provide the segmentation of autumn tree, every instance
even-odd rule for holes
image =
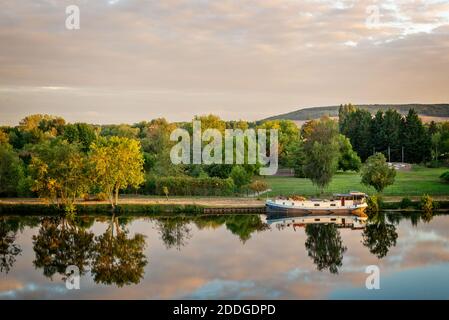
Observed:
[[[106,194],[113,208],[118,204],[118,199],[119,191],[131,187],[137,188],[144,182],[143,167],[143,155],[142,157],[140,142],[136,140],[123,137],[111,137],[107,139],[105,138],[100,139],[92,144],[91,148],[90,163],[92,171],[92,177],[97,186]]]
[[[73,212],[75,199],[88,191],[91,184],[91,181],[87,171],[87,158],[80,150],[78,144],[70,144],[66,141],[61,139],[55,139],[36,145],[33,149],[33,153],[31,162],[29,169],[33,181],[32,190],[36,192],[41,197],[59,205],[63,205],[66,211]]]

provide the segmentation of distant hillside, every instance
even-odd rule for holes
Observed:
[[[373,114],[380,110],[386,110],[390,108],[395,109],[400,113],[405,115],[410,108],[414,108],[420,116],[440,118],[449,118],[449,104],[402,104],[394,105],[375,104],[371,105],[357,105],[357,107],[365,109],[369,111]],[[339,106],[326,106],[324,107],[317,107],[305,108],[291,112],[270,117],[263,120],[277,120],[281,119],[297,121],[303,121],[320,118],[321,116],[326,115],[337,118]]]

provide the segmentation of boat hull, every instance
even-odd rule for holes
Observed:
[[[285,213],[292,214],[296,213],[300,214],[327,215],[333,214],[338,215],[349,215],[366,216],[365,211],[367,207],[349,208],[313,208],[287,207],[269,203],[267,203],[266,206],[268,212],[277,213]]]

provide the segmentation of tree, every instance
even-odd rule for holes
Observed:
[[[378,192],[382,192],[386,187],[393,184],[396,174],[395,168],[390,168],[387,163],[384,155],[380,153],[376,153],[374,156],[369,157],[362,168],[361,175],[362,179],[361,182],[365,185],[371,186],[375,188]]]
[[[354,171],[359,172],[361,165],[361,159],[353,149],[349,139],[343,135],[339,134],[339,145],[340,155],[338,163],[338,169],[345,171]]]
[[[106,193],[113,208],[118,204],[118,197],[119,191],[131,187],[137,188],[144,182],[143,167],[143,157],[140,146],[140,142],[136,140],[123,137],[112,137],[108,139],[102,138],[92,144],[91,151],[90,161],[92,168],[92,174],[95,182],[102,191]]]
[[[338,268],[342,266],[343,255],[347,248],[343,244],[340,234],[335,224],[308,224],[305,230],[307,237],[305,245],[309,255],[313,260],[318,270],[329,269],[330,272],[334,274],[338,273]]]
[[[33,147],[33,156],[29,167],[31,176],[34,181],[32,188],[40,197],[48,200],[58,205],[62,204],[67,212],[73,212],[76,198],[86,193],[91,185],[91,181],[87,171],[87,158],[80,150],[78,145],[74,144],[70,144],[66,141],[61,139],[56,139],[52,141],[47,141]]]
[[[353,148],[357,153],[363,160],[367,158],[372,152],[371,139],[371,125],[372,117],[369,111],[352,107],[348,109],[348,111],[342,113],[343,119],[340,123],[340,133],[344,135],[350,139],[351,144]]]
[[[312,127],[309,134],[305,136],[304,150],[305,154],[304,164],[303,168],[305,176],[311,180],[313,184],[317,185],[322,193],[324,188],[328,186],[331,181],[334,174],[337,169],[339,156],[338,129],[336,121],[332,120],[327,117],[323,117],[320,121],[316,121]]]
[[[426,160],[430,159],[431,149],[431,139],[427,131],[418,115],[414,109],[410,109],[406,117],[403,128],[403,141],[405,157],[405,161],[412,163],[420,163]]]
[[[94,127],[91,125],[83,123],[77,123],[73,124],[69,124],[65,126],[64,131],[64,138],[68,140],[69,143],[79,143],[83,152],[89,151],[92,143],[97,137],[97,133]]]
[[[278,145],[279,165],[282,167],[290,167],[293,161],[294,153],[296,146],[300,140],[300,132],[297,125],[293,121],[289,120],[274,120],[270,121],[266,121],[256,128],[259,129],[264,129],[268,131],[271,129],[278,129],[279,136],[278,139]],[[268,146],[270,141],[267,141]]]
[[[238,190],[239,190],[245,185],[249,184],[251,180],[251,176],[242,166],[238,165],[237,165],[233,167],[231,171],[230,176],[234,182],[234,183]]]
[[[7,144],[9,143],[9,135],[1,129],[0,130],[0,145]]]
[[[385,152],[388,156],[388,148],[390,148],[390,156],[393,162],[395,159],[396,161],[401,160],[402,150],[402,143],[401,128],[403,125],[402,115],[397,112],[397,111],[392,109],[388,109],[384,115],[381,130],[382,137],[384,144],[380,150],[376,150],[379,152]]]
[[[9,145],[0,145],[0,195],[13,196],[17,196],[20,192],[20,184],[24,179],[24,168],[23,163],[19,157]]]

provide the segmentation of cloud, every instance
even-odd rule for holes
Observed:
[[[26,113],[40,112],[41,105],[54,112],[91,108],[108,108],[107,122],[138,121],[137,111],[150,117],[163,115],[172,120],[187,120],[195,114],[216,110],[225,117],[259,119],[276,111],[288,111],[301,106],[338,104],[346,102],[367,103],[445,102],[449,97],[447,87],[449,36],[449,1],[374,1],[286,0],[246,1],[226,0],[220,1],[174,0],[161,1],[115,0],[88,1],[84,0],[34,0],[14,1],[0,0],[0,43],[0,87],[29,87],[21,92],[9,92],[0,99],[0,118],[3,123],[15,123],[24,115],[3,113],[5,108],[19,109]],[[70,98],[71,93],[62,91],[60,99],[51,100],[53,93],[48,92],[31,101],[27,91],[47,87],[98,90],[104,93],[83,101]],[[81,11],[81,29],[76,31],[65,30],[65,5],[77,4]],[[367,26],[367,7],[374,4],[379,6],[379,21],[375,29]],[[137,97],[124,95],[123,101],[110,101],[109,97],[119,91],[147,90],[147,94]],[[124,116],[120,110],[125,107],[136,111]],[[85,121],[89,119],[80,115],[68,120]],[[153,91],[165,91],[166,95],[153,95]]]

